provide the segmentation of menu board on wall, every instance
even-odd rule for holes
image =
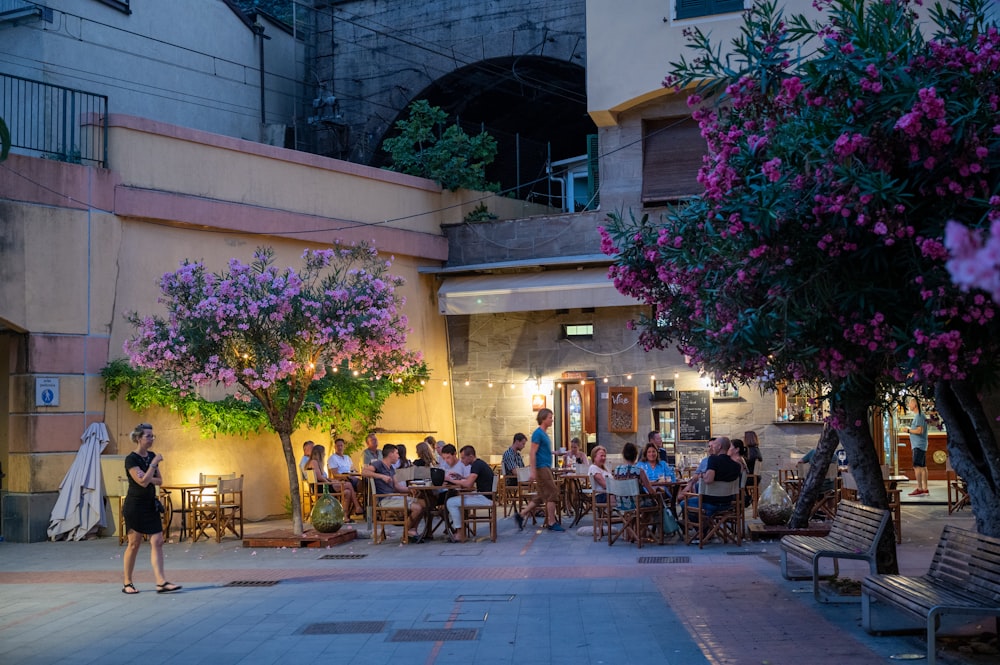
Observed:
[[[680,442],[699,442],[711,440],[711,390],[706,390],[678,391],[678,434]]]
[[[635,433],[637,429],[637,387],[621,387],[609,388],[609,431],[616,433]]]

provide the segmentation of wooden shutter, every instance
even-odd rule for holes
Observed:
[[[697,122],[689,117],[644,121],[642,203],[656,204],[683,197],[697,195],[703,191],[697,180],[697,174],[708,147],[701,136]]]

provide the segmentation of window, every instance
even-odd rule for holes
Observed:
[[[707,152],[707,146],[701,135],[697,122],[688,116],[643,121],[643,167],[642,200],[645,205],[656,205],[701,193],[702,189],[697,180],[697,174],[702,164],[702,158]]]
[[[676,0],[675,4],[676,12],[676,19],[684,19],[728,13],[739,12],[744,9],[744,4],[743,0]]]
[[[131,14],[130,4],[130,0],[97,0],[101,3],[112,7],[127,14]]]
[[[593,324],[563,324],[563,334],[564,338],[578,338],[593,339]]]

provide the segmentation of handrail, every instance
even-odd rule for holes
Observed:
[[[19,152],[54,160],[107,167],[108,148],[107,144],[108,100],[106,96],[7,74],[0,74],[0,117],[3,117],[11,133],[12,148]]]

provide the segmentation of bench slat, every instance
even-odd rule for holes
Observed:
[[[991,615],[998,617],[997,624],[1000,629],[1000,540],[946,524],[927,574],[917,577],[894,575],[870,575],[862,582],[862,618],[865,629],[873,633],[871,600],[879,600],[927,621],[927,663],[933,665],[936,657],[935,639],[936,623],[930,617],[953,613]]]

